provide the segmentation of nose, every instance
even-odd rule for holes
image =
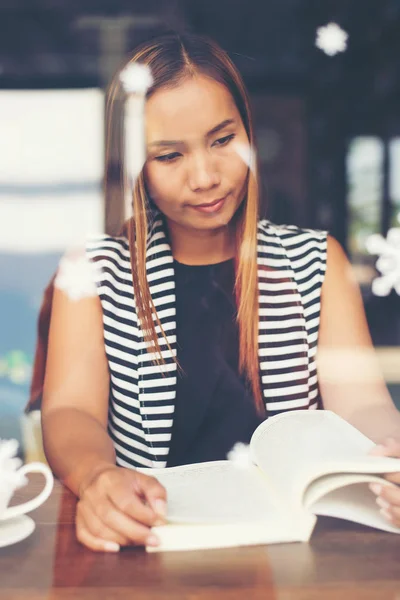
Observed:
[[[213,157],[207,152],[199,152],[192,156],[190,159],[188,170],[188,180],[190,189],[195,192],[209,190],[220,184],[220,175]]]

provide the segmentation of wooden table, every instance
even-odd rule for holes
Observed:
[[[31,514],[37,525],[32,535],[24,541],[0,550],[0,600],[28,599],[32,600],[85,599],[135,600],[139,599],[188,600],[210,599],[261,600],[312,600],[316,599],[365,600],[377,599],[400,600],[400,536],[376,531],[334,519],[321,518],[309,544],[300,543],[218,550],[148,554],[141,548],[127,548],[116,554],[94,553],[80,545],[75,538],[74,527],[75,497],[57,481],[53,493],[46,503]],[[41,487],[39,475],[31,476],[29,491],[32,495]],[[16,493],[15,502],[28,499],[28,488],[23,488]]]

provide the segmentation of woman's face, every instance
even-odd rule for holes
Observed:
[[[244,198],[248,171],[248,167],[238,153],[243,154],[243,147],[248,148],[248,138],[238,110],[228,90],[221,84],[203,75],[199,75],[183,82],[175,88],[158,90],[146,103],[146,134],[148,155],[145,167],[145,177],[151,197],[158,208],[166,217],[170,225],[200,230],[212,230],[228,225]]]

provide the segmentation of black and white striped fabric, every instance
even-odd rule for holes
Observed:
[[[109,429],[116,451],[118,465],[128,467],[162,467],[166,465],[172,429],[177,376],[176,364],[157,325],[157,331],[165,362],[161,367],[153,362],[154,356],[148,351],[137,317],[134,298],[128,240],[124,237],[100,236],[88,242],[87,251],[90,258],[96,262],[98,277],[97,285],[103,311],[104,339],[110,374]],[[316,409],[320,402],[316,366],[316,354],[320,314],[320,294],[326,268],[327,232],[301,229],[294,226],[277,226],[263,219],[258,226],[259,329],[259,364],[262,389],[268,416],[294,409]],[[147,275],[154,304],[174,355],[176,355],[176,336],[173,256],[166,235],[162,218],[157,218],[149,229],[146,261]]]

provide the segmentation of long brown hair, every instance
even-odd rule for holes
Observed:
[[[148,98],[158,90],[177,86],[186,78],[199,74],[203,74],[224,85],[233,98],[245,128],[251,148],[255,146],[249,99],[242,78],[227,53],[211,40],[205,37],[192,34],[165,34],[140,45],[123,65],[121,70],[131,63],[138,62],[149,66],[153,77],[153,83],[146,96]],[[257,410],[263,411],[263,403],[259,378],[258,343],[258,295],[257,272],[257,228],[259,201],[258,167],[254,164],[249,170],[244,200],[235,217],[236,231],[236,274],[235,287],[237,307],[237,319],[239,330],[239,370],[249,381]],[[133,192],[133,218],[124,225],[129,241],[134,292],[138,316],[145,339],[156,356],[156,363],[164,362],[155,326],[160,328],[168,348],[171,349],[152,300],[146,275],[146,248],[149,224],[152,213],[151,200],[148,193],[143,170],[136,182]],[[117,125],[117,111],[123,95],[119,81],[120,69],[109,87],[107,106],[108,137],[105,162],[109,163],[109,145],[113,128]],[[122,191],[124,183],[124,168],[121,160],[119,174]],[[106,182],[111,171],[110,164],[106,164]]]

